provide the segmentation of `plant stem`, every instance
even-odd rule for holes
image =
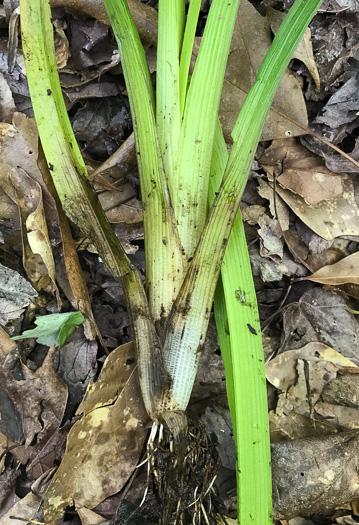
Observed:
[[[95,245],[107,269],[113,275],[120,278],[131,319],[138,356],[138,363],[144,401],[148,412],[153,418],[157,417],[156,408],[168,385],[169,379],[165,372],[161,347],[153,325],[146,295],[139,274],[125,253],[107,219],[87,176],[87,171],[69,121],[62,95],[56,64],[50,6],[48,1],[38,0],[21,0],[21,17],[22,41],[31,98],[41,141],[47,162],[57,191],[65,211],[68,216]]]
[[[183,280],[183,253],[178,234],[170,197],[156,128],[153,89],[142,45],[125,0],[103,0],[118,43],[125,80],[128,91],[136,143],[144,216],[146,271],[146,288],[152,317],[157,326],[164,323]]]

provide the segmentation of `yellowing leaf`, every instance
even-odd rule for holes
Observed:
[[[339,285],[349,283],[359,284],[359,251],[342,259],[338,262],[334,264],[325,266],[306,278],[309,280],[323,284],[332,285]]]

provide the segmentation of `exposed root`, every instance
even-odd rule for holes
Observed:
[[[151,522],[161,525],[211,525],[215,523],[211,500],[214,491],[213,487],[219,467],[218,456],[214,445],[207,434],[201,422],[190,422],[185,450],[184,459],[181,461],[176,453],[176,447],[173,436],[162,426],[152,428],[147,447],[147,465],[148,471],[147,486],[143,500],[144,508],[151,516]]]

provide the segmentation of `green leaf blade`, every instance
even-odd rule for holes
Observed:
[[[20,340],[30,338],[36,338],[38,343],[50,347],[53,343],[57,347],[61,347],[75,330],[80,325],[84,322],[84,318],[81,312],[69,312],[67,313],[60,313],[43,316],[38,316],[35,321],[36,328],[24,331],[23,334],[10,338],[13,340]]]

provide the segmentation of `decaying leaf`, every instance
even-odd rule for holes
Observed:
[[[306,278],[309,280],[323,284],[332,285],[339,285],[349,283],[359,284],[359,251],[342,259],[337,263],[323,267],[311,275]]]
[[[272,42],[271,32],[268,20],[260,15],[251,3],[247,0],[242,0],[239,9],[224,81],[220,110],[220,119],[226,139],[229,140],[235,121],[246,96],[255,79],[258,69]],[[306,106],[301,88],[295,77],[287,70],[280,84],[264,127],[262,134],[262,140],[269,140],[291,136],[302,135],[308,123]]]
[[[321,438],[272,444],[271,449],[273,473],[273,518],[278,519],[290,519],[297,516],[310,516],[316,514],[322,514],[329,515],[339,508],[357,498],[359,494],[358,474],[359,458],[358,454],[359,434],[356,430],[332,435]]]
[[[4,325],[10,320],[16,319],[20,317],[24,310],[37,295],[37,293],[27,280],[15,271],[8,268],[0,264],[0,323]]]
[[[0,525],[24,525],[24,522],[29,521],[33,519],[41,504],[42,499],[41,496],[37,495],[30,491],[28,494],[18,501],[0,518]],[[16,518],[11,518],[11,516],[15,516]]]
[[[70,432],[64,458],[45,495],[44,513],[46,522],[51,523],[61,518],[66,506],[74,504],[79,507],[93,508],[107,497],[121,490],[139,459],[146,433],[145,425],[148,419],[142,400],[135,368],[134,349],[132,345],[118,348],[110,354],[102,371],[98,383],[89,387],[90,394],[86,396],[85,413],[82,419],[76,423]],[[104,396],[97,393],[97,384],[99,390],[107,381],[107,376],[112,387]],[[117,390],[115,401],[113,397]]]
[[[48,439],[60,426],[65,410],[67,398],[67,387],[59,378],[54,369],[55,347],[54,344],[49,350],[47,355],[41,367],[34,372],[21,362],[22,380],[16,380],[11,373],[4,368],[0,368],[0,379],[2,387],[6,390],[19,412],[21,416],[25,438],[25,445],[29,446],[37,435],[37,442]]]
[[[290,349],[298,349],[310,342],[316,341],[321,342],[333,348],[344,356],[355,361],[358,359],[357,350],[359,343],[359,324],[354,315],[347,311],[344,299],[338,295],[317,287],[303,294],[298,303],[291,304],[285,311],[283,318],[283,331],[280,352]]]

